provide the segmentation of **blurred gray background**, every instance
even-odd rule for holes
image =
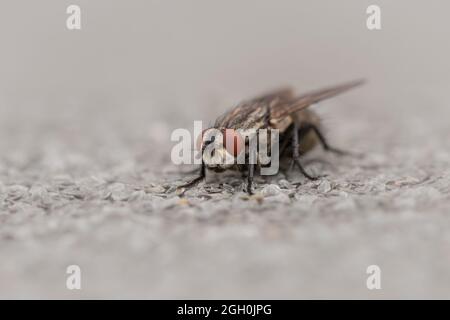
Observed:
[[[323,1],[255,1],[191,1],[43,0],[39,1],[3,0],[0,5],[0,252],[0,298],[385,298],[450,297],[450,240],[449,101],[450,84],[449,1]],[[280,176],[258,182],[257,190],[264,200],[246,199],[236,181],[228,180],[230,188],[220,189],[217,180],[199,186],[182,201],[172,190],[185,177],[170,162],[170,132],[177,127],[191,128],[194,120],[213,121],[215,117],[244,98],[288,84],[300,92],[361,77],[369,79],[367,86],[318,105],[333,144],[365,153],[364,159],[342,159],[316,151],[309,170],[328,173],[326,180],[307,182],[299,176]],[[82,291],[70,291],[65,288],[65,267],[77,263],[82,268]],[[382,290],[370,291],[365,287],[367,265],[376,264],[382,268]],[[370,32],[366,27],[366,7],[372,3],[381,6],[382,30]],[[66,30],[66,7],[72,3],[81,6],[82,31]],[[294,179],[305,182],[297,189],[290,184]]]

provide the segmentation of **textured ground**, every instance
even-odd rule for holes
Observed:
[[[372,108],[366,98],[369,88],[317,106],[317,110],[326,110],[325,120],[330,138],[334,143],[364,153],[364,158],[340,158],[317,150],[306,159],[310,171],[329,175],[320,181],[310,183],[294,173],[257,181],[257,196],[249,199],[240,189],[240,180],[235,178],[208,177],[209,184],[201,184],[180,200],[173,188],[189,175],[180,175],[180,169],[170,164],[169,125],[160,122],[151,124],[132,116],[128,120],[121,114],[111,113],[96,125],[91,120],[93,111],[63,115],[49,111],[41,114],[20,113],[16,110],[3,115],[2,133],[10,138],[2,140],[0,163],[0,256],[0,297],[83,297],[210,298],[391,297],[449,297],[450,287],[450,189],[448,109],[431,105],[426,113],[419,106]],[[65,289],[65,268],[70,264],[78,264],[82,270],[82,291],[75,292]],[[366,267],[372,264],[380,265],[382,272],[382,290],[376,292],[365,289]],[[356,101],[361,99],[370,105],[354,113]],[[26,127],[18,126],[19,119],[27,123]],[[290,183],[303,182],[297,189]]]

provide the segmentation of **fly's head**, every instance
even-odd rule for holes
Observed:
[[[202,135],[197,143],[197,146],[202,152],[203,161],[206,167],[214,171],[219,172],[229,169],[234,166],[239,155],[244,148],[244,142],[240,134],[235,129],[217,128],[211,128],[203,131]]]

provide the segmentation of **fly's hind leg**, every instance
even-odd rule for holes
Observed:
[[[330,146],[327,140],[320,130],[316,125],[312,124],[308,123],[310,124],[305,125],[304,130],[306,131],[310,130],[314,131],[325,151],[331,152],[342,156],[347,155],[351,155],[351,153],[347,151],[337,148]]]
[[[302,174],[307,178],[311,180],[316,180],[321,177],[314,177],[307,173],[301,164],[299,160],[299,131],[298,124],[294,123],[294,125],[292,131],[292,165],[296,165]]]

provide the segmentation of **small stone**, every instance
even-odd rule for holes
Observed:
[[[148,193],[163,193],[167,190],[163,187],[164,186],[158,185],[154,186],[150,186],[145,188],[145,192]]]
[[[176,194],[176,195],[181,196],[183,196],[186,191],[187,191],[186,188],[177,187],[179,188],[175,188],[174,190]]]
[[[224,192],[223,191],[223,189],[218,185],[208,184],[210,185],[206,185],[204,188],[205,191],[211,194],[218,193]]]
[[[280,188],[285,189],[290,189],[291,187],[291,186],[290,182],[284,179],[282,179],[278,181],[278,185],[279,183]]]
[[[132,191],[127,188],[125,184],[121,183],[113,183],[108,189],[111,193],[111,199],[115,201],[126,201],[129,197],[131,195]]]
[[[32,200],[35,201],[46,198],[48,196],[48,192],[47,191],[43,186],[39,185],[33,185],[29,190],[31,197]]]
[[[331,183],[327,180],[323,180],[318,187],[318,189],[317,190],[322,193],[328,193],[332,188]]]
[[[275,196],[281,193],[282,192],[279,186],[274,184],[270,184],[266,186],[265,186],[261,192],[264,197],[268,197]]]
[[[16,201],[26,196],[28,192],[28,188],[25,187],[21,185],[14,185],[7,188],[7,199],[12,201]]]
[[[344,198],[348,198],[348,196],[349,196],[347,192],[343,191],[340,191],[339,194],[339,196]]]

